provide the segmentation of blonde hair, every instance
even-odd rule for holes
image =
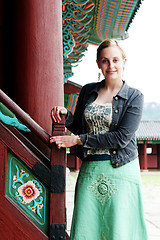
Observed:
[[[101,60],[100,59],[100,56],[102,49],[109,47],[112,47],[117,46],[121,52],[122,54],[122,58],[125,59],[126,57],[126,55],[123,49],[122,49],[117,41],[112,39],[107,39],[102,42],[101,43],[97,49],[97,61]]]

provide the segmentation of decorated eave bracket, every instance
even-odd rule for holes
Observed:
[[[87,50],[89,34],[91,29],[91,24],[93,20],[93,14],[92,12],[94,8],[94,4],[93,1],[89,0],[63,0],[62,14],[63,22],[63,53],[64,75],[64,82],[73,75],[72,68],[73,64],[75,64],[81,61],[82,57],[84,56],[83,52]]]
[[[107,38],[112,39],[119,39],[123,40],[128,38],[128,30],[143,0],[114,0],[116,1],[108,0],[63,0],[62,10],[63,26],[63,51],[64,73],[64,82],[66,82],[69,78],[73,76],[72,67],[74,67],[76,63],[79,63],[84,55],[84,53],[87,49],[89,43],[98,45],[102,41]]]

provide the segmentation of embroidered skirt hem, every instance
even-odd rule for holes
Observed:
[[[79,174],[76,186],[75,197],[75,203],[72,223],[70,240],[143,240],[147,240],[148,239],[145,222],[143,209],[141,189],[141,182],[139,164],[138,158],[135,160],[119,168],[113,168],[110,161],[99,161],[83,162]]]

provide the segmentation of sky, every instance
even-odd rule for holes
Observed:
[[[160,0],[144,0],[133,21],[128,31],[129,35],[129,38],[125,40],[119,42],[122,47],[125,51],[127,56],[127,61],[126,65],[123,79],[132,87],[139,89],[144,95],[144,102],[155,102],[160,103],[160,41],[159,43],[160,33],[159,19],[160,11]],[[82,60],[77,67],[73,67],[74,76],[70,78],[70,81],[77,83],[83,86],[87,83],[92,82],[96,82],[98,79],[98,74],[99,70],[96,63],[96,54],[97,46],[89,45],[88,50]]]

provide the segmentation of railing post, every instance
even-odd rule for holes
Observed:
[[[65,187],[66,169],[66,149],[62,148],[58,149],[55,144],[52,144],[51,153],[51,179],[50,200],[50,240],[57,239],[55,240],[61,239],[65,239],[66,220],[65,211],[65,191],[66,185]],[[53,122],[53,124],[52,135],[56,136],[57,135],[65,135],[65,116],[62,116],[62,121],[58,124]]]

